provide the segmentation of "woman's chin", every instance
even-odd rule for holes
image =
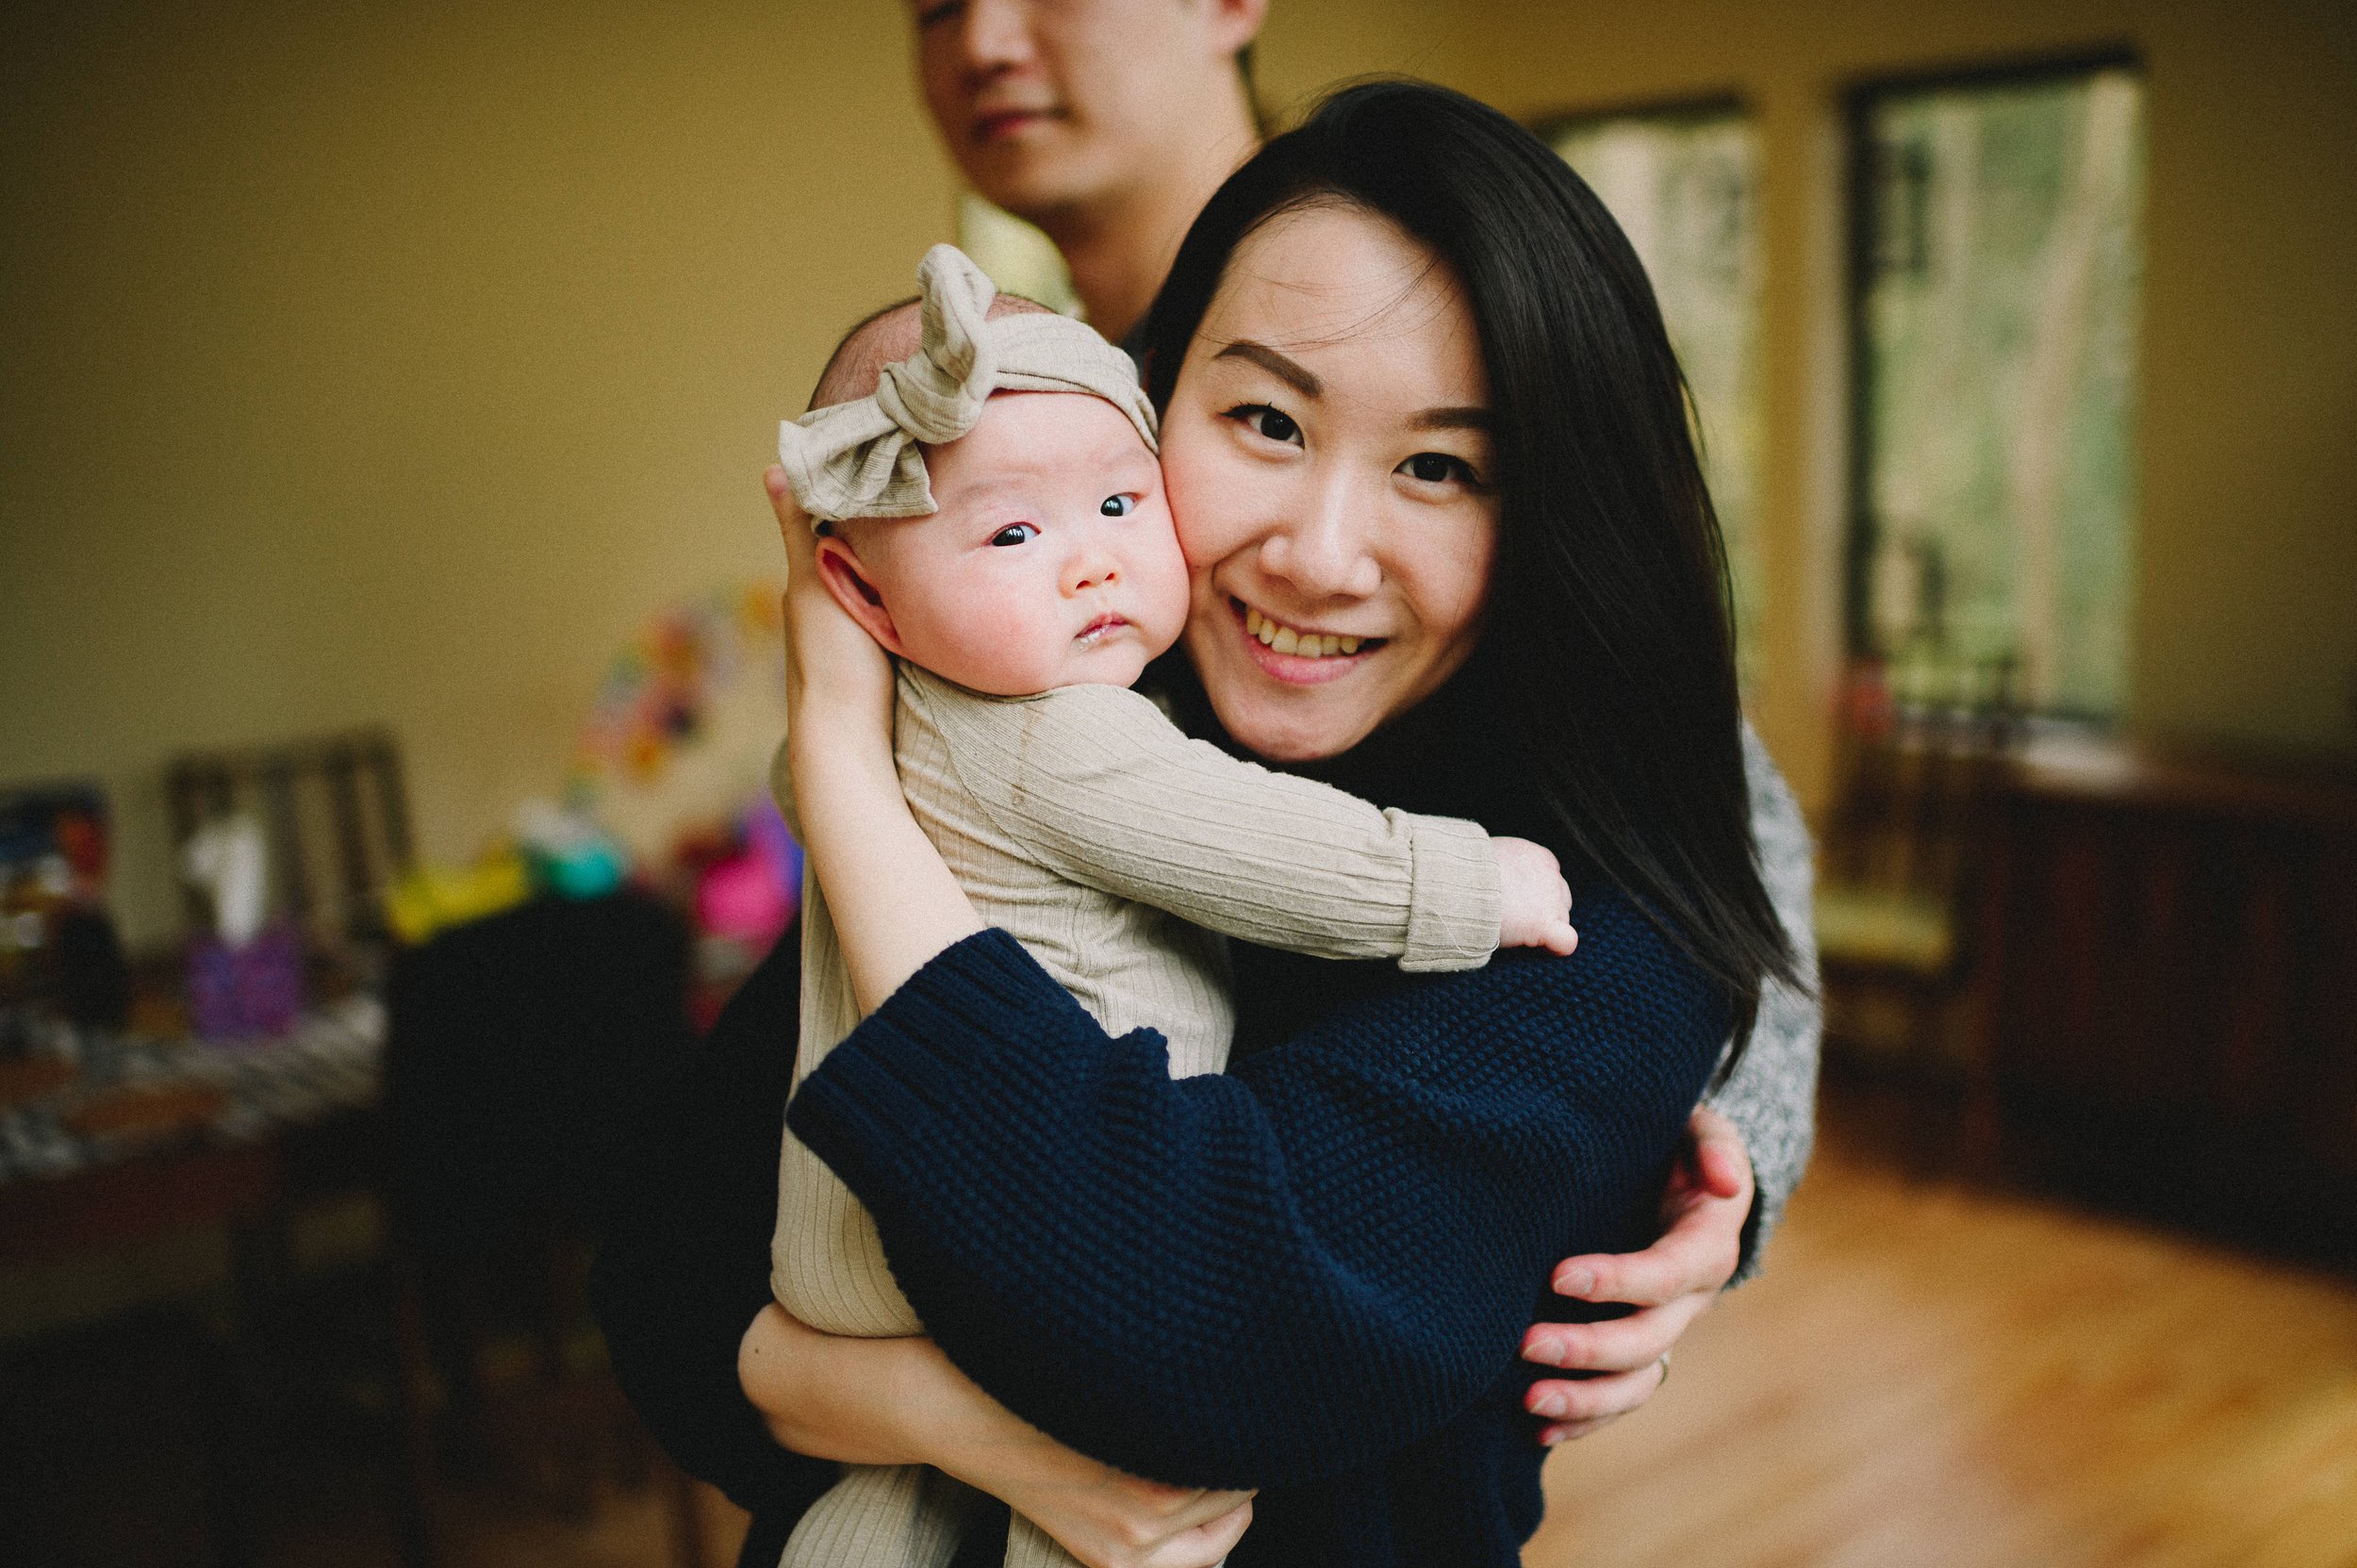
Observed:
[[[1389,646],[1380,644],[1351,655],[1310,657],[1278,652],[1245,632],[1234,615],[1216,612],[1191,619],[1185,638],[1187,651],[1224,729],[1234,741],[1261,757],[1278,762],[1305,762],[1337,755],[1356,745],[1383,721],[1389,686],[1381,670]]]
[[[1273,729],[1261,735],[1238,734],[1231,725],[1230,735],[1254,755],[1273,763],[1298,764],[1319,761],[1337,756],[1355,746],[1363,734],[1350,734],[1347,738],[1337,739],[1316,727]]]
[[[1334,756],[1349,750],[1376,728],[1383,717],[1373,686],[1361,680],[1329,678],[1313,684],[1285,683],[1231,653],[1213,668],[1197,665],[1206,691],[1223,727],[1233,740],[1255,754],[1277,762],[1305,762]]]

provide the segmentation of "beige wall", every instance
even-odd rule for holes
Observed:
[[[119,901],[136,937],[171,930],[157,768],[171,751],[382,719],[402,734],[427,851],[463,858],[522,796],[554,788],[605,661],[650,612],[716,583],[769,569],[773,552],[753,474],[842,324],[906,285],[922,246],[948,234],[951,187],[909,91],[894,0],[790,0],[681,8],[612,1],[573,5],[217,6],[200,22],[153,3],[0,25],[0,778],[95,771],[114,788],[125,848]],[[2357,673],[2357,328],[2338,291],[2356,240],[2357,30],[2346,7],[1825,0],[1805,7],[1672,0],[1646,7],[1277,0],[1261,63],[1266,97],[1282,106],[1343,74],[1403,69],[1454,82],[1520,113],[1737,88],[1759,108],[1767,145],[1770,671],[1762,722],[1806,790],[1821,784],[1818,684],[1831,658],[1840,501],[1836,91],[1862,74],[2127,40],[2151,62],[2151,184],[2135,725],[2158,733],[2357,747],[2349,708]]]
[[[769,569],[775,549],[756,474],[839,328],[896,289],[942,226],[951,190],[906,83],[897,14],[870,5],[223,7],[200,26],[148,5],[139,21],[33,40],[6,107],[8,355],[0,498],[0,776],[94,768],[114,786],[126,839],[123,908],[143,936],[172,916],[160,849],[159,760],[174,750],[384,719],[404,741],[426,850],[464,858],[522,796],[554,790],[605,662],[651,611],[718,582]]]

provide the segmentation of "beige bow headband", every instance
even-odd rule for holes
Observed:
[[[1079,392],[1104,398],[1129,417],[1150,451],[1158,451],[1155,418],[1130,359],[1083,322],[1048,312],[1024,312],[988,319],[997,289],[978,266],[953,245],[933,246],[920,262],[921,347],[916,355],[885,367],[873,395],[813,411],[780,427],[780,455],[798,503],[813,520],[929,515],[936,510],[919,444],[953,441],[971,430],[993,390]]]

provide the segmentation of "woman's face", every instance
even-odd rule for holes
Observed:
[[[1162,426],[1164,482],[1192,575],[1192,604],[1184,642],[1221,722],[1239,743],[1273,760],[1303,760],[1339,754],[1440,686],[1463,662],[1475,641],[1498,531],[1486,378],[1475,324],[1456,279],[1435,256],[1383,219],[1342,204],[1320,204],[1278,216],[1241,243],[1189,349]]]

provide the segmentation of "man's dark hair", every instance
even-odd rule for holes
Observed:
[[[1349,86],[1327,98],[1298,128],[1274,138],[1220,188],[1192,226],[1142,330],[1148,394],[1166,409],[1187,352],[1240,242],[1278,214],[1327,201],[1384,217],[1444,261],[1461,286],[1479,335],[1490,389],[1501,525],[1480,643],[1463,673],[1507,722],[1509,754],[1545,807],[1549,840],[1567,864],[1620,887],[1724,990],[1744,1037],[1766,977],[1797,978],[1790,945],[1762,883],[1751,837],[1724,549],[1688,421],[1685,384],[1641,263],[1606,207],[1563,160],[1514,121],[1463,95],[1420,82],[1386,81]]]

